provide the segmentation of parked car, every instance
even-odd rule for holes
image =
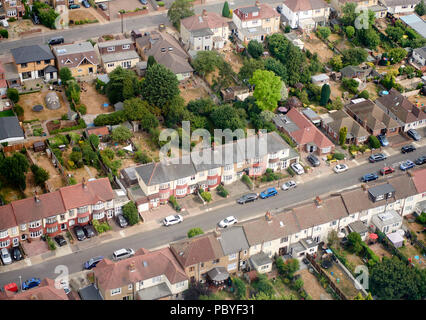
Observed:
[[[378,135],[377,137],[382,146],[388,146],[389,144],[389,143],[385,135],[381,134],[382,135]]]
[[[64,38],[61,36],[57,36],[59,37],[54,37],[48,40],[48,44],[51,45],[55,45],[64,43]]]
[[[285,191],[290,189],[298,187],[297,186],[297,185],[295,181],[291,180],[286,182],[282,185],[281,189]]]
[[[103,3],[98,3],[100,4],[96,4],[104,11],[108,10],[107,9],[107,6]]]
[[[9,252],[7,248],[2,248],[0,252],[1,258],[4,265],[7,265],[12,263],[12,259]]]
[[[236,218],[234,216],[230,216],[222,220],[218,223],[219,227],[224,228],[225,228],[238,222]]]
[[[308,161],[315,167],[320,166],[320,162],[318,158],[314,155],[313,154],[309,154],[307,157]]]
[[[65,294],[67,294],[71,292],[71,289],[69,287],[69,283],[67,281],[63,280],[59,283],[61,283],[62,287],[64,290]]]
[[[168,226],[180,223],[183,221],[183,217],[180,215],[171,215],[164,218],[163,223],[164,226]]]
[[[390,174],[396,171],[395,170],[393,167],[385,167],[380,170],[381,175],[385,175]]]
[[[85,262],[83,266],[85,270],[90,270],[96,266],[99,262],[103,260],[104,257],[102,256],[96,256],[98,257],[94,257]]]
[[[387,158],[384,154],[380,153],[376,153],[378,154],[373,154],[369,157],[369,161],[372,163],[385,160]]]
[[[75,9],[80,8],[80,5],[78,4],[71,4],[70,6],[69,4],[69,9]]]
[[[415,167],[415,163],[410,160],[408,160],[404,161],[404,162],[400,164],[400,169],[404,171],[405,171],[414,167]]]
[[[300,175],[304,173],[305,173],[304,168],[298,163],[293,163],[289,166],[296,172],[296,174]]]
[[[419,141],[421,138],[420,134],[414,129],[411,129],[407,131],[407,133],[410,137],[416,141]]]
[[[85,225],[83,228],[85,234],[87,238],[90,238],[96,236],[96,234],[93,226],[89,225]]]
[[[35,14],[34,13],[31,17],[32,20],[35,25],[36,25],[40,24],[40,20],[38,16]]]
[[[28,280],[27,280],[22,283],[22,290],[27,290],[37,286],[41,283],[41,280],[38,278],[32,278]]]
[[[425,163],[426,163],[426,155],[425,155],[423,156],[422,156],[415,160],[415,164],[417,165],[421,165]]]
[[[18,290],[19,289],[17,284],[13,282],[11,283],[7,283],[9,284],[4,285],[3,290],[6,291],[17,292]]]
[[[80,226],[75,226],[74,229],[73,229],[76,236],[79,241],[82,241],[86,239],[86,237],[82,227]]]
[[[309,261],[306,257],[302,259],[302,262],[307,265],[309,265],[310,262]]]
[[[329,269],[332,265],[333,263],[331,259],[323,259],[321,263],[321,266],[325,269]]]
[[[12,252],[12,256],[13,260],[18,261],[22,260],[23,258],[22,254],[19,248],[20,247],[13,247],[11,251]]]
[[[82,3],[85,8],[90,8],[90,4],[87,0],[83,0]]]
[[[117,214],[116,220],[118,225],[122,228],[126,227],[128,226],[128,222],[124,216],[125,215],[120,214],[118,216]]]
[[[66,240],[65,239],[62,235],[58,235],[54,237],[55,240],[59,246],[62,246],[67,244]]]
[[[371,173],[364,175],[361,179],[362,182],[367,182],[376,180],[380,177],[376,176],[378,175],[374,173]]]
[[[241,204],[245,204],[245,203],[254,201],[258,199],[258,194],[256,193],[250,193],[245,195],[244,195],[237,200],[238,203]]]
[[[270,188],[269,188],[260,193],[260,198],[264,199],[274,196],[278,194],[277,190],[273,187],[272,187]]]
[[[9,26],[8,22],[5,18],[4,20],[0,20],[0,25],[1,25],[6,28],[10,27]]]
[[[276,9],[278,13],[281,13],[282,11],[282,7],[281,6],[277,6]]]
[[[415,151],[417,149],[412,145],[405,145],[407,146],[403,146],[401,149],[402,154],[403,153],[407,153]]]
[[[147,5],[147,0],[140,0],[141,4],[146,5]]]
[[[130,257],[134,255],[135,253],[133,249],[129,248],[124,248],[118,250],[113,253],[113,260],[116,260],[114,261],[125,259]]]
[[[345,164],[339,164],[335,166],[333,170],[337,173],[340,173],[348,170],[348,166]]]

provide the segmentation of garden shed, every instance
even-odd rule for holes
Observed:
[[[46,149],[46,146],[44,142],[42,141],[36,141],[38,142],[34,142],[33,146],[34,152],[38,152],[43,151]]]
[[[400,232],[396,231],[396,232],[391,233],[387,235],[388,238],[396,248],[402,247],[404,242],[404,239]]]

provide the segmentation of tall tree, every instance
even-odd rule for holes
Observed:
[[[123,206],[123,213],[124,217],[128,220],[130,225],[134,225],[138,223],[139,219],[139,214],[135,204],[133,201],[129,202]]]
[[[266,70],[272,71],[284,81],[287,81],[287,69],[283,63],[282,63],[278,60],[272,57],[268,57],[268,58],[264,60],[264,65]]]
[[[114,129],[111,134],[112,141],[123,142],[131,138],[132,134],[132,132],[126,127],[122,125],[120,125],[120,126]]]
[[[59,74],[59,78],[61,79],[62,83],[66,83],[69,80],[73,79],[73,77],[71,71],[68,67],[64,67],[60,69]]]
[[[321,106],[325,106],[328,102],[330,98],[331,90],[329,85],[328,84],[324,84],[321,89],[321,93],[320,104]]]
[[[49,172],[48,172],[44,169],[34,164],[32,165],[31,166],[31,170],[34,176],[34,180],[36,184],[37,185],[43,187],[46,180],[47,181],[49,178]]]
[[[147,69],[148,69],[153,65],[157,63],[154,57],[155,56],[149,56],[147,62]]]
[[[264,65],[262,61],[261,60],[251,59],[244,59],[243,64],[239,71],[238,75],[239,79],[245,83],[246,84],[248,84],[249,80],[253,75],[254,72],[259,69],[261,70],[264,69]]]
[[[232,18],[232,14],[231,14],[229,6],[227,1],[225,1],[223,7],[222,11],[222,15],[223,17]]]
[[[215,51],[201,51],[199,52],[198,52],[196,57],[193,61],[192,64],[196,72],[202,76],[206,76],[217,68],[219,68],[223,60],[219,54]]]
[[[194,15],[195,14],[193,8],[192,1],[188,0],[175,0],[168,11],[167,15],[172,23],[174,27],[180,30],[180,20]]]
[[[245,128],[246,124],[245,121],[245,117],[243,117],[244,110],[237,109],[229,105],[221,105],[216,107],[212,113],[211,112],[210,118],[213,123],[214,127],[218,129],[226,129],[228,128],[232,130],[241,129]]]
[[[106,86],[106,93],[111,103],[114,104],[118,102],[121,102],[128,98],[133,97],[138,94],[138,80],[136,75],[134,71],[127,69],[125,69],[119,66],[110,73],[109,76],[110,80]]]
[[[14,186],[21,189],[21,190],[25,190],[26,186],[26,179],[25,174],[29,168],[29,164],[27,159],[22,153],[16,152],[11,156],[0,160],[0,175],[2,175],[4,179]]]
[[[262,110],[267,110],[274,111],[277,106],[278,101],[281,99],[281,89],[282,85],[281,78],[277,76],[272,72],[267,70],[256,70],[250,80],[250,84],[255,85],[253,95],[256,99],[257,103]]]
[[[256,59],[260,57],[263,53],[263,44],[259,42],[256,40],[251,40],[248,44],[248,45],[247,49],[249,54],[254,58]]]
[[[426,9],[425,5],[424,0],[421,0],[415,7],[415,12],[420,16],[422,16],[426,14]]]

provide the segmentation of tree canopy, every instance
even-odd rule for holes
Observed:
[[[26,157],[22,153],[16,152],[12,156],[6,157],[0,160],[0,175],[2,175],[5,180],[15,187],[19,188],[24,191],[26,187],[26,177],[25,175],[29,168],[29,163]]]
[[[123,214],[124,216],[128,221],[130,225],[134,225],[138,223],[139,221],[139,215],[138,211],[134,202],[131,201],[129,202],[123,206]]]
[[[122,125],[121,125],[113,130],[112,129],[111,137],[113,141],[122,142],[123,142],[131,138],[132,136],[132,132],[126,127]]]
[[[192,1],[188,0],[177,0],[172,3],[172,4],[168,11],[167,15],[174,27],[180,30],[180,20],[194,15],[195,14],[193,8]]]
[[[195,71],[202,76],[206,76],[220,66],[223,60],[219,54],[215,51],[199,51],[196,57],[192,62]]]
[[[137,95],[139,90],[138,80],[136,74],[131,70],[122,68],[120,65],[109,74],[110,80],[106,86],[106,93],[109,100],[112,104],[123,101],[127,99],[131,98]]]
[[[368,54],[365,49],[359,48],[349,48],[351,49],[347,49],[342,52],[342,60],[344,65],[352,65],[356,66],[360,64],[365,61],[366,61]]]
[[[190,229],[187,233],[188,238],[191,238],[198,235],[204,234],[204,232],[201,228],[197,227],[195,228]]]
[[[248,45],[247,49],[249,54],[254,58],[256,59],[262,56],[263,52],[263,44],[259,42],[256,40],[251,40],[248,44]]]
[[[267,110],[274,111],[277,106],[277,104],[281,97],[281,89],[282,85],[281,78],[277,76],[272,72],[267,70],[256,70],[250,80],[251,85],[252,83],[255,87],[253,94],[259,107],[263,110]]]

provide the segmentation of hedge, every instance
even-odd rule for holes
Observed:
[[[78,122],[80,124],[70,127],[69,127],[53,130],[49,133],[51,134],[54,134],[62,132],[67,132],[86,128],[86,125],[83,119],[79,119]]]
[[[243,175],[241,181],[242,179],[242,182],[246,184],[250,189],[253,187],[253,183],[249,176],[247,175]]]

